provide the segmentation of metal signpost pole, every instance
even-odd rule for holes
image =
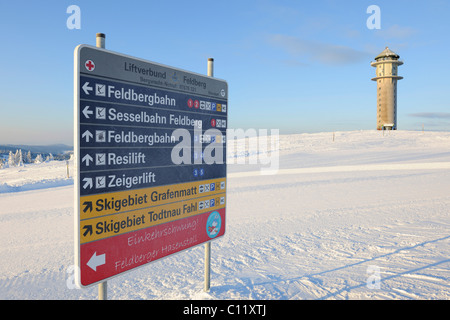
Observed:
[[[206,242],[205,245],[205,257],[204,284],[204,291],[206,292],[210,290],[210,269],[211,249],[211,242]],[[209,77],[213,77],[213,66],[214,62],[213,58],[208,58],[207,67],[207,74]]]
[[[105,34],[101,33],[97,33],[96,36],[96,47],[105,49]]]
[[[101,300],[107,300],[107,281],[105,281],[98,284],[98,299]],[[105,49],[105,34],[101,33],[97,33],[96,36],[96,47]]]

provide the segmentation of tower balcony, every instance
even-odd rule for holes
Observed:
[[[381,76],[375,77],[370,80],[375,81],[376,81],[380,79],[386,78],[390,78],[398,80],[404,79],[403,78],[402,76],[392,75],[384,75],[386,76]]]

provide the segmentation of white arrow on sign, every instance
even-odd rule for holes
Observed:
[[[86,183],[83,185],[83,189],[87,189],[89,187],[91,190],[93,186],[93,179],[91,178],[84,178],[82,181]]]
[[[82,112],[87,119],[91,118],[88,116],[94,113],[92,112],[94,111],[89,110],[89,106],[86,106],[83,110]]]
[[[89,161],[93,161],[93,158],[88,154],[87,154],[82,158],[82,162],[85,161],[87,167],[88,165],[89,167]]]
[[[82,134],[82,138],[85,138],[86,142],[89,142],[90,138],[93,138],[93,134],[88,130],[87,130]]]
[[[106,254],[98,255],[97,255],[95,251],[94,253],[90,259],[87,263],[87,264],[92,270],[96,271],[96,269],[97,267],[105,264],[106,258]]]
[[[88,94],[89,96],[89,91],[92,91],[93,89],[93,87],[89,87],[88,84],[89,86],[89,82],[86,82],[82,87],[82,88],[87,96]]]

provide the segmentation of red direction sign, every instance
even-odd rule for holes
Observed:
[[[225,233],[224,220],[225,222],[225,208],[165,224],[162,224],[150,229],[145,229],[123,234],[115,237],[108,238],[100,242],[92,242],[82,245],[81,264],[89,266],[85,268],[81,268],[81,277],[83,286],[99,282],[103,279],[111,277],[119,273],[125,272],[170,255],[221,236]],[[221,219],[221,223],[220,227],[208,225],[208,220],[215,215]],[[215,229],[216,233],[212,234],[210,229]]]

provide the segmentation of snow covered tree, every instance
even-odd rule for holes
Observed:
[[[53,161],[54,159],[53,155],[50,153],[46,158],[45,162]]]
[[[34,163],[38,164],[43,162],[43,158],[41,154],[38,154],[35,159],[34,162]]]
[[[20,166],[24,166],[24,164],[22,151],[20,148],[19,153],[19,160],[18,165]]]
[[[12,152],[12,151],[9,152],[8,161],[8,166],[10,167],[14,167],[15,165],[15,158],[13,153]]]
[[[16,150],[16,152],[14,156],[14,161],[16,166],[23,166],[23,158],[21,149],[17,149],[19,150]]]
[[[14,155],[14,159],[15,165],[18,165],[19,161],[19,150],[16,150],[16,151]]]
[[[26,163],[32,163],[32,160],[31,153],[29,150],[26,156]]]

